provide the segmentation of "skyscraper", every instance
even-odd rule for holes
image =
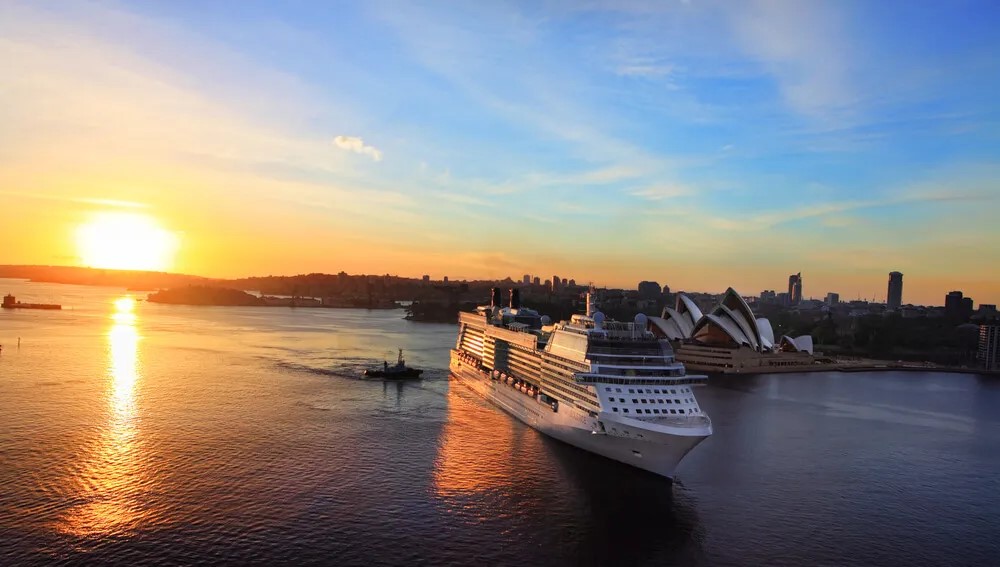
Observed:
[[[802,300],[802,280],[801,273],[797,273],[789,276],[788,291],[789,305],[796,305]]]
[[[903,274],[894,270],[889,275],[887,299],[887,305],[888,309],[895,310],[899,309],[902,303]]]
[[[984,324],[980,326],[978,358],[983,366],[986,370],[1000,370],[1000,325],[992,324]]]
[[[967,321],[972,314],[974,305],[972,298],[964,297],[962,291],[951,291],[946,295],[945,302],[945,316],[954,321],[962,322]]]
[[[531,281],[531,277],[529,274],[525,274],[523,277],[523,284],[525,285],[529,285]]]

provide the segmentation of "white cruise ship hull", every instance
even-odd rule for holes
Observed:
[[[491,379],[489,374],[462,360],[456,351],[452,351],[450,369],[454,376],[473,391],[533,428],[558,440],[602,456],[672,479],[677,465],[690,450],[711,434],[711,430],[699,427],[689,428],[650,427],[649,423],[604,413],[594,417],[587,412],[566,404],[561,404],[556,412],[546,403],[500,381]]]

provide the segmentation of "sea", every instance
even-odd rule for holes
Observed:
[[[0,280],[0,294],[11,292],[21,301],[62,303],[62,311],[0,310],[0,565],[39,565],[562,565],[998,565],[1000,547],[1000,379],[931,372],[825,373],[714,377],[696,395],[714,423],[714,434],[683,460],[675,483],[549,439],[501,412],[449,377],[448,363],[456,326],[405,321],[398,310],[172,306],[144,302],[144,294],[118,289]],[[363,369],[394,360],[400,347],[410,365],[426,369],[423,381],[400,383],[361,379]]]

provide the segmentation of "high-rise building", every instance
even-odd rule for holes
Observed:
[[[899,309],[902,304],[903,274],[897,271],[894,271],[889,273],[887,300],[887,305],[888,309],[895,310]]]
[[[422,277],[422,281],[425,283],[429,283],[430,281],[430,276],[428,275],[423,275]]]
[[[977,357],[983,367],[987,370],[1000,370],[1000,325],[996,324],[980,324],[979,346]]]
[[[669,285],[665,284],[664,284],[662,288],[662,293],[663,295],[667,295],[670,294],[670,289]]]
[[[531,281],[531,277],[529,274],[525,274],[522,281],[524,285],[529,285]]]
[[[532,281],[533,285],[537,286],[541,285],[541,282],[540,277],[536,276],[535,276]]]
[[[558,275],[554,275],[551,282],[551,287],[552,291],[556,291],[560,286],[560,279]]]
[[[956,321],[967,321],[972,314],[974,305],[972,298],[964,297],[962,291],[951,291],[946,295],[945,302],[945,316],[950,319]]]
[[[802,280],[801,273],[797,273],[789,276],[788,289],[788,300],[790,305],[796,305],[802,300]]]
[[[645,299],[652,299],[658,297],[661,293],[662,289],[658,283],[654,281],[640,281],[637,288],[639,296]]]
[[[569,288],[570,287],[574,287],[576,286],[576,282],[575,279],[570,279],[568,283]]]
[[[974,311],[974,303],[972,298],[968,297],[963,297],[961,304],[961,312],[962,320],[968,320],[972,315]]]
[[[825,303],[830,306],[835,305],[839,303],[839,293],[829,292],[826,296]]]
[[[443,276],[443,283],[448,283],[449,281],[449,280],[448,276]]]

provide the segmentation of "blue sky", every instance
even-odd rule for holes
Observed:
[[[744,295],[782,286],[788,273],[803,271],[808,294],[883,295],[888,271],[903,270],[910,301],[938,302],[949,289],[964,289],[979,301],[998,302],[1000,132],[1000,7],[990,2],[677,2],[173,2],[9,3],[0,9],[0,68],[8,78],[0,118],[11,126],[0,133],[0,180],[8,199],[117,199],[149,206],[188,238],[178,268],[214,275],[317,270],[467,277],[561,273],[602,284],[631,286],[639,279],[656,279],[675,288],[718,290],[734,284]],[[260,244],[253,265],[232,265],[227,247],[262,236],[248,227],[273,226],[283,246]],[[194,251],[213,228],[232,234],[232,242]],[[53,169],[87,180],[84,190],[57,176]],[[196,195],[203,217],[180,204]]]

